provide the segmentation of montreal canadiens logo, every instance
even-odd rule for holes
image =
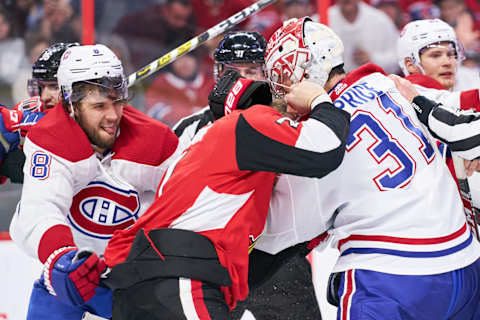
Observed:
[[[110,239],[115,231],[128,228],[138,219],[138,214],[140,207],[139,197],[137,192],[133,190],[125,190],[114,187],[102,182],[91,182],[87,187],[74,196],[68,219],[75,229],[89,236],[102,239]]]

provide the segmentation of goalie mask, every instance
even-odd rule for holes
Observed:
[[[423,50],[428,48],[435,47],[442,43],[448,43],[454,51],[458,62],[462,61],[464,58],[464,54],[463,49],[456,36],[454,29],[446,23],[439,19],[426,19],[424,20],[412,21],[405,26],[402,31],[399,39],[397,43],[397,55],[399,65],[405,75],[409,75],[405,61],[406,58],[411,59],[412,63],[418,67],[422,73],[425,73],[420,63],[420,56]]]
[[[338,36],[329,28],[322,24],[314,22],[308,17],[298,19],[292,19],[285,22],[283,26],[276,31],[269,40],[267,47],[266,58],[266,76],[276,97],[281,98],[285,93],[283,87],[308,79],[324,86],[328,78],[330,71],[335,67],[343,64],[343,53],[344,49],[343,44]]]
[[[70,106],[70,113],[73,117],[73,103],[81,101],[85,95],[85,90],[82,90],[82,84],[94,85],[98,87],[99,93],[113,100],[126,100],[128,96],[128,90],[126,80],[121,62],[109,48],[103,45],[98,44],[96,45],[81,46],[69,48],[62,56],[57,76],[63,98]]]

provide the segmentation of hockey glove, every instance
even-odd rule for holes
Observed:
[[[14,110],[23,111],[40,112],[44,112],[45,110],[43,103],[39,96],[34,96],[21,101],[15,105]]]
[[[0,160],[4,158],[7,153],[17,148],[20,142],[20,136],[18,130],[18,126],[23,113],[7,109],[6,107],[0,106]]]
[[[44,283],[50,294],[57,296],[61,301],[67,304],[77,306],[83,304],[95,295],[95,290],[99,283],[101,274],[106,268],[106,263],[95,254],[89,251],[80,251],[75,247],[63,247],[54,251],[48,258],[45,263],[43,273]]]
[[[10,152],[18,147],[22,147],[24,138],[31,127],[33,125],[45,115],[41,112],[11,110],[5,107],[0,106],[0,159],[3,159],[6,153]]]
[[[254,81],[243,77],[237,72],[233,70],[227,70],[218,81],[214,88],[208,96],[210,109],[212,112],[216,120],[232,112],[237,109],[246,109],[251,106],[257,104],[270,105],[272,101],[272,97],[268,83],[264,81]]]

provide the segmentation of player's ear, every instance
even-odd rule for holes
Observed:
[[[407,71],[411,74],[421,73],[421,72],[417,65],[414,64],[411,58],[405,58],[405,64]]]

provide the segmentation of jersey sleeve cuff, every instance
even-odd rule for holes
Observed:
[[[69,227],[65,225],[55,225],[47,230],[43,235],[40,241],[38,249],[38,254],[39,260],[43,263],[45,263],[49,256],[56,250],[63,247],[75,246],[72,233]]]
[[[417,96],[413,99],[412,106],[415,110],[419,119],[423,124],[428,125],[428,118],[433,109],[433,108],[437,106],[437,103],[423,96],[418,95],[420,96]]]
[[[323,103],[327,102],[332,103],[332,101],[330,97],[327,93],[323,94],[322,94],[313,99],[310,106],[312,110],[318,105],[322,103]]]

